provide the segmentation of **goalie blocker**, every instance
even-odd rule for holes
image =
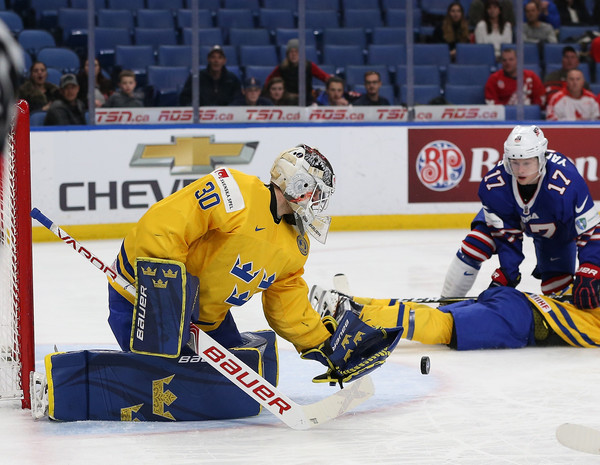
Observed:
[[[196,277],[186,272],[184,264],[176,261],[152,258],[138,258],[136,262],[136,298],[131,325],[130,352],[108,351],[84,351],[49,354],[45,359],[48,388],[48,414],[51,419],[67,421],[92,420],[159,421],[225,419],[245,417],[260,414],[260,405],[232,383],[222,381],[223,377],[186,346],[189,339],[191,322],[198,320],[198,302],[199,282]],[[230,349],[232,353],[272,384],[277,385],[278,367],[275,333],[270,330],[258,333],[242,333],[242,346]]]

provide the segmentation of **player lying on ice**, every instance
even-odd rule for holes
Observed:
[[[239,333],[229,309],[245,304],[254,294],[262,293],[263,311],[270,326],[278,335],[291,342],[304,358],[318,360],[327,367],[327,372],[318,380],[343,382],[358,378],[383,363],[399,339],[401,328],[374,328],[362,322],[351,312],[340,326],[332,319],[322,320],[309,303],[307,286],[302,276],[309,249],[307,232],[324,244],[331,218],[322,215],[335,188],[335,176],[330,163],[319,151],[306,145],[301,145],[280,153],[272,166],[270,184],[264,184],[259,178],[226,168],[219,169],[153,205],[126,236],[113,267],[121,278],[135,286],[135,292],[128,292],[115,281],[109,283],[109,323],[122,351],[85,351],[47,356],[45,362],[48,379],[49,417],[60,420],[193,420],[235,418],[257,414],[260,410],[257,403],[207,365],[187,345],[191,326],[198,327],[224,346],[273,385],[277,384],[278,366],[275,334],[271,331]]]

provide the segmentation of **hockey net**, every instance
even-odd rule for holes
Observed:
[[[17,104],[12,126],[5,145],[4,153],[0,154],[0,400],[11,399],[22,399],[22,408],[30,408],[29,389],[29,373],[34,370],[35,358],[34,349],[31,220],[30,216],[31,204],[30,157],[29,142],[29,110],[27,102],[21,100]]]

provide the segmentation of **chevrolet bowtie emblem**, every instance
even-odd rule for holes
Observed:
[[[171,174],[177,175],[184,174],[207,174],[213,171],[217,165],[246,164],[251,162],[259,142],[241,142],[215,143],[213,137],[173,137],[170,144],[138,144],[129,166],[166,166],[170,167]]]

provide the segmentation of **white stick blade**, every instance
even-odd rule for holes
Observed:
[[[342,293],[347,295],[351,295],[349,283],[347,276],[344,274],[336,274],[333,278],[333,283],[334,289]]]
[[[557,440],[563,445],[569,448],[586,453],[600,455],[600,430],[577,424],[566,423],[559,426],[556,431]]]

